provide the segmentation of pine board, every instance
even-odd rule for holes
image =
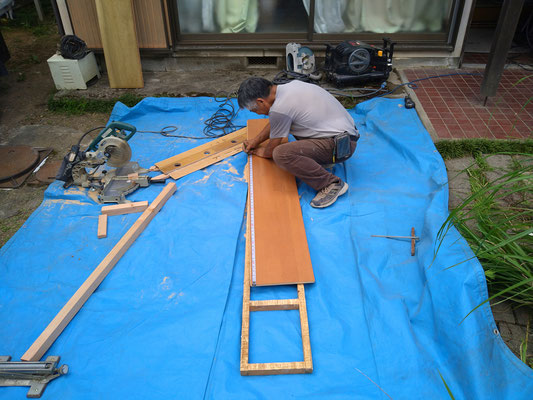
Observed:
[[[153,219],[176,190],[176,183],[169,183],[165,187],[138,219],[101,262],[69,300],[54,318],[21,358],[22,361],[38,361],[46,352],[105,278],[133,243]]]
[[[142,88],[144,85],[139,51],[136,34],[132,0],[95,0],[99,29],[102,41],[104,54],[109,81],[111,88]]]
[[[242,151],[242,142],[246,139],[247,131],[245,127],[227,135],[191,149],[162,161],[155,164],[160,171],[168,175],[174,179],[178,179],[188,174],[218,162],[226,158]]]

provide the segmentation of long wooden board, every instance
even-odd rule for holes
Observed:
[[[111,88],[142,88],[144,85],[140,57],[135,28],[135,23],[132,0],[95,0],[99,29],[102,41],[104,54],[110,85]]]
[[[184,176],[213,164],[242,151],[242,144],[247,136],[247,129],[243,128],[217,139],[213,140],[208,143],[201,145],[155,164],[163,173],[167,174],[174,179],[178,179]]]
[[[254,214],[255,258],[255,280],[252,278],[252,284],[258,286],[309,283],[315,282],[301,210],[297,188],[294,176],[278,167],[272,160],[251,155],[253,166],[253,177],[254,193],[252,205]],[[248,137],[253,138],[266,126],[267,120],[248,120]]]
[[[119,241],[75,293],[21,358],[22,361],[38,361],[42,357],[87,300],[117,263],[123,255],[142,232],[176,190],[176,186],[173,182],[168,184]]]

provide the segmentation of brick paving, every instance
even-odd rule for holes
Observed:
[[[485,138],[492,139],[524,139],[533,137],[533,72],[518,68],[510,68],[505,70],[496,96],[489,98],[486,106],[483,105],[483,98],[480,93],[483,69],[466,69],[419,68],[404,70],[405,75],[409,81],[447,74],[467,73],[479,75],[456,75],[424,80],[415,83],[417,88],[413,88],[439,139]]]

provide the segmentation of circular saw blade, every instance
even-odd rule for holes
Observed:
[[[130,147],[127,142],[123,140],[116,137],[108,137],[103,139],[99,145],[99,149],[106,155],[107,159],[107,165],[113,167],[119,167],[124,165],[130,161],[132,153]]]

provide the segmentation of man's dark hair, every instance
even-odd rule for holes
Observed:
[[[252,109],[255,105],[256,98],[267,98],[270,94],[270,90],[272,86],[272,82],[271,82],[266,79],[258,77],[250,77],[243,81],[240,86],[238,92],[238,103],[240,108]]]

